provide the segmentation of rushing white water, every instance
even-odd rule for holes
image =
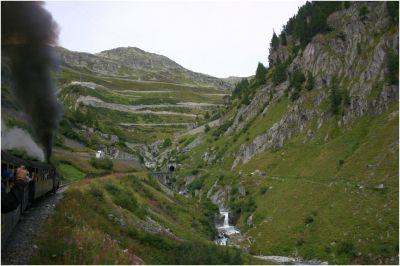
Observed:
[[[273,256],[263,256],[255,256],[254,257],[274,263],[279,264],[284,264],[305,265],[326,265],[329,263],[318,260],[306,260],[300,257]],[[224,221],[222,226],[217,226],[218,234],[218,239],[214,242],[219,245],[228,245],[228,241],[231,235],[236,234],[240,234],[240,231],[233,226],[229,224],[229,211],[220,211],[220,214],[224,216]]]
[[[222,215],[224,215],[224,221],[223,228],[229,227],[229,212],[221,212]]]
[[[224,222],[222,226],[217,227],[218,233],[219,233],[218,238],[215,242],[220,245],[227,245],[227,240],[228,240],[230,235],[241,233],[233,226],[229,225],[229,212],[225,211],[220,211],[220,214],[224,216]]]
[[[284,264],[303,265],[329,265],[327,264],[329,263],[318,260],[306,260],[300,257],[294,257],[276,256],[254,256],[254,257],[271,262],[279,264]]]

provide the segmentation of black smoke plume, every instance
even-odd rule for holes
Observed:
[[[2,34],[1,38],[2,44],[2,63],[8,67],[10,71],[10,75],[11,85],[14,95],[29,118],[35,134],[45,151],[47,162],[51,156],[54,133],[57,128],[61,116],[62,108],[56,97],[56,92],[55,81],[52,77],[52,73],[57,70],[59,61],[57,58],[54,50],[57,43],[58,35],[58,27],[56,23],[49,12],[45,10],[43,2],[7,2],[1,1],[1,26]]]

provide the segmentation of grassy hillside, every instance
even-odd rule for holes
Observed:
[[[292,254],[296,252],[307,257],[317,256],[335,263],[347,263],[356,257],[363,257],[364,263],[372,262],[375,256],[391,256],[398,252],[398,150],[396,142],[398,138],[398,120],[389,117],[398,108],[397,104],[380,117],[364,117],[349,129],[337,129],[329,123],[310,144],[304,145],[301,134],[279,151],[263,153],[241,167],[245,174],[258,169],[267,173],[267,178],[254,178],[249,176],[245,178],[258,206],[254,214],[255,228],[248,228],[248,232],[255,240],[251,250],[256,253],[281,253]],[[324,142],[324,137],[329,133],[332,138]],[[266,192],[258,191],[258,187],[266,187]],[[268,242],[263,240],[267,234]]]
[[[206,141],[181,158],[183,167],[178,175],[184,176],[194,171],[200,177],[198,187],[204,197],[217,179],[219,185],[230,184],[232,188],[229,205],[232,212],[240,215],[239,224],[242,232],[252,239],[249,252],[259,255],[298,255],[308,258],[318,258],[334,263],[348,263],[355,261],[362,263],[373,263],[395,255],[398,251],[398,138],[398,103],[393,103],[387,111],[380,115],[367,115],[344,126],[338,126],[336,117],[331,117],[317,132],[311,139],[306,137],[309,129],[315,130],[317,122],[310,122],[304,130],[279,149],[268,150],[254,157],[249,161],[231,170],[233,159],[241,144],[249,142],[262,132],[269,128],[283,116],[291,105],[285,95],[281,100],[272,105],[265,115],[260,114],[239,133],[232,133],[214,140],[214,135],[219,129],[212,129],[203,136],[198,136]],[[206,151],[216,154],[216,161],[209,165],[201,159]],[[246,188],[246,196],[237,195],[239,183]],[[249,245],[247,240],[242,243],[244,247]],[[253,222],[247,223],[250,216]],[[314,97],[311,92],[308,97]]]
[[[82,142],[94,148],[99,139],[84,139],[70,130],[77,129],[83,126],[89,126],[101,132],[118,136],[121,140],[136,143],[148,143],[169,138],[174,134],[186,128],[181,126],[155,127],[144,127],[139,124],[169,124],[178,123],[197,124],[202,123],[207,112],[218,109],[218,105],[222,104],[223,95],[218,90],[208,87],[200,87],[158,82],[143,82],[124,79],[97,76],[93,74],[78,73],[68,68],[63,68],[58,79],[61,89],[60,98],[64,105],[64,123],[61,123],[61,133]],[[109,104],[110,108],[101,108],[77,103],[79,96],[91,96]],[[179,102],[187,102],[207,104],[211,104],[210,107],[200,108],[179,107]],[[137,112],[124,111],[113,109],[113,104],[126,109],[130,106],[147,105]],[[137,126],[128,126],[133,123]],[[91,82],[88,86],[85,82]],[[79,83],[70,84],[74,81]]]
[[[54,214],[39,238],[38,242],[39,250],[36,256],[30,262],[34,264],[135,264],[139,263],[154,264],[244,264],[261,262],[234,249],[214,245],[210,240],[214,236],[213,217],[214,207],[207,200],[199,204],[180,196],[167,196],[156,181],[144,173],[137,173],[133,175],[106,176],[102,178],[86,180],[71,186],[65,193],[63,200],[57,206]]]
[[[56,147],[52,160],[68,182],[87,175],[97,175],[112,171],[117,172],[125,172],[141,169],[139,160],[127,162],[114,160],[112,169],[107,170],[95,168],[90,162],[97,150],[107,148],[124,152],[140,159],[142,155],[138,149],[132,147],[138,144],[149,144],[167,139],[173,139],[174,135],[187,129],[206,122],[212,113],[217,114],[223,103],[223,98],[226,94],[216,87],[194,85],[190,83],[163,82],[158,80],[148,81],[137,80],[132,76],[120,77],[93,72],[88,69],[69,66],[64,64],[55,75],[58,87],[58,97],[63,105],[63,116],[55,140]],[[5,71],[2,86],[2,119],[8,127],[19,127],[32,134],[31,126],[24,116],[19,114],[21,110],[11,91],[7,74]],[[108,105],[104,107],[97,107],[77,101],[86,96],[91,96]],[[130,108],[144,105],[139,110],[131,112]]]
[[[224,110],[221,125],[190,138],[202,140],[200,145],[179,155],[178,183],[189,175],[196,175],[197,179],[189,188],[193,195],[197,194],[199,198],[215,195],[224,191],[229,195],[226,203],[230,211],[237,219],[244,239],[239,245],[258,255],[279,255],[318,258],[333,264],[357,263],[384,264],[394,263],[398,258],[399,244],[399,180],[398,67],[396,43],[390,40],[398,38],[398,16],[391,16],[391,7],[385,3],[337,3],[331,4],[311,3],[302,7],[298,14],[291,19],[279,38],[275,36],[271,42],[269,69],[258,68],[268,73],[241,81],[233,92],[233,103]],[[178,140],[181,152],[189,144],[186,137]],[[351,33],[356,29],[363,42],[358,43],[356,35]],[[328,27],[319,28],[319,19]],[[370,34],[374,33],[374,39],[364,38]],[[312,36],[302,35],[304,30]],[[311,21],[307,26],[304,17]],[[378,50],[386,56],[378,56]],[[383,21],[379,27],[376,21]],[[286,34],[292,35],[286,41]],[[349,71],[346,65],[353,66]]]
[[[253,255],[297,256],[327,261],[331,264],[388,264],[398,262],[399,246],[399,135],[398,70],[398,14],[392,14],[397,5],[377,2],[343,2],[328,3],[318,2],[305,4],[288,23],[279,36],[274,35],[271,45],[268,70],[260,63],[254,77],[240,81],[233,92],[230,105],[219,88],[195,85],[184,77],[171,80],[162,78],[163,73],[141,73],[136,76],[119,77],[65,65],[57,75],[60,99],[64,105],[64,116],[57,134],[53,162],[69,182],[88,176],[104,176],[94,179],[86,179],[71,186],[39,240],[39,252],[31,263],[44,264],[230,264],[260,263],[234,249],[215,246],[211,241],[217,236],[213,216],[219,209],[210,202],[210,198],[220,197],[240,231],[236,244]],[[159,164],[157,169],[163,169],[172,161],[176,166],[170,190],[186,186],[188,197],[181,196],[162,186],[147,174],[140,171],[146,155]],[[28,123],[15,115],[19,109],[6,85],[3,90],[2,101],[7,112],[6,124],[30,130]],[[93,161],[95,151],[104,147],[134,156],[135,160]],[[189,129],[219,119],[216,127],[205,126],[204,131],[191,135],[182,134]],[[129,75],[129,71],[122,67],[120,74]],[[145,82],[137,77],[147,75]]]

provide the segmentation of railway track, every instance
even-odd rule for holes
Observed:
[[[15,227],[7,240],[2,247],[1,256],[1,265],[25,265],[29,263],[29,261],[36,252],[38,248],[35,243],[37,237],[45,222],[53,213],[56,205],[59,200],[62,199],[64,191],[66,191],[71,183],[61,185],[57,192],[34,202],[22,215],[18,223]]]

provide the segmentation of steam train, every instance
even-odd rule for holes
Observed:
[[[3,246],[15,226],[18,222],[22,213],[26,210],[29,204],[51,192],[56,192],[60,185],[60,177],[55,168],[55,167],[50,164],[22,159],[2,151],[1,154],[1,161],[2,183],[6,188],[8,192],[11,188],[15,175],[16,168],[23,164],[29,172],[30,176],[33,180],[24,188],[24,192],[22,200],[19,206],[13,211],[1,214],[1,242]]]

